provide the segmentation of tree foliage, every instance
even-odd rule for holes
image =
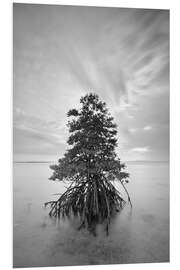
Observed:
[[[113,185],[113,180],[118,180],[122,185],[128,196],[128,201],[132,204],[125,185],[128,181],[129,174],[124,171],[125,165],[120,160],[115,152],[115,148],[117,145],[117,127],[107,109],[106,104],[99,99],[98,95],[90,93],[80,99],[81,106],[80,110],[72,109],[67,113],[69,119],[68,126],[70,134],[69,138],[67,142],[70,146],[62,158],[59,159],[57,165],[52,165],[53,174],[50,179],[63,181],[65,180],[70,181],[71,184],[58,200],[48,202],[44,205],[50,205],[51,209],[49,215],[57,218],[74,216],[78,216],[81,220],[81,224],[79,228],[86,227],[94,234],[97,223],[105,223],[107,234],[109,229],[110,220],[114,212],[123,208],[125,201],[117,189]]]

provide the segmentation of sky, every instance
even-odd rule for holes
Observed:
[[[130,9],[120,8],[90,7],[57,6],[48,5],[14,4],[13,9],[13,144],[14,160],[22,161],[33,160],[55,160],[63,155],[67,148],[68,130],[66,126],[68,109],[78,107],[80,97],[90,92],[97,93],[106,104],[118,127],[118,143],[117,152],[122,161],[135,160],[169,160],[169,96],[170,92],[169,83],[169,10],[161,10]]]

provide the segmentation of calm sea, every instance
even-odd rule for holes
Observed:
[[[127,186],[132,199],[133,209],[126,205],[122,212],[117,215],[112,221],[110,229],[110,234],[107,238],[104,230],[98,227],[98,236],[94,237],[84,230],[77,231],[78,224],[72,220],[58,224],[51,220],[48,215],[48,210],[43,207],[44,202],[54,199],[58,196],[53,194],[64,191],[66,184],[47,180],[51,175],[51,171],[48,163],[14,163],[13,192],[13,261],[14,267],[52,266],[100,264],[122,263],[169,262],[169,163],[141,163],[139,164],[127,163],[127,169],[131,175],[130,182]]]

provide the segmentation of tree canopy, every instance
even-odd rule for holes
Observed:
[[[114,212],[123,208],[125,201],[117,189],[113,185],[113,180],[118,180],[122,185],[128,196],[128,201],[132,204],[125,185],[128,181],[129,174],[125,170],[125,164],[121,162],[115,151],[117,144],[117,128],[113,118],[108,111],[106,104],[99,99],[98,95],[90,93],[80,99],[81,109],[72,109],[68,111],[67,115],[69,119],[68,126],[70,135],[67,142],[69,146],[63,157],[59,159],[57,165],[52,165],[53,174],[49,179],[62,181],[66,180],[71,182],[70,186],[60,197],[57,201],[46,202],[46,205],[50,204],[51,208],[49,215],[57,218],[68,217],[71,215],[77,216],[81,219],[81,224],[79,228],[86,227],[95,234],[95,228],[98,223],[105,223],[107,234],[109,229],[110,220]]]

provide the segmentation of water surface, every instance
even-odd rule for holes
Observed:
[[[110,234],[107,238],[104,231],[98,227],[98,236],[94,237],[84,230],[77,231],[78,224],[73,221],[56,224],[48,217],[48,211],[42,207],[44,202],[56,198],[55,193],[65,190],[64,184],[47,180],[51,173],[48,163],[14,163],[14,179],[13,187],[14,191],[13,204],[14,211],[13,218],[13,258],[14,267],[53,266],[76,265],[122,263],[134,263],[165,262],[169,261],[169,163],[154,163],[128,164],[128,170],[131,175],[130,183],[127,186],[130,193],[133,206],[133,210],[127,205],[112,221],[110,229]]]

